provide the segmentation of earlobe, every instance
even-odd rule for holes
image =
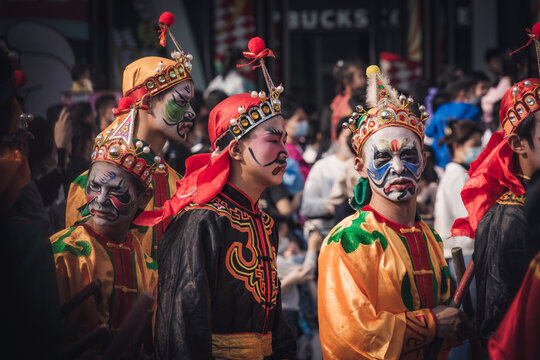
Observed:
[[[356,156],[354,160],[354,168],[358,173],[361,177],[367,178],[368,177],[367,173],[365,169],[365,165],[363,160],[360,156]]]
[[[240,161],[243,160],[243,155],[240,146],[240,142],[239,144],[238,140],[234,140],[230,143],[229,150],[229,154],[230,158],[236,160]]]
[[[527,140],[520,139],[518,135],[516,134],[510,134],[508,138],[508,143],[513,152],[519,154],[524,154],[526,153],[526,149],[523,142]]]
[[[424,150],[424,152],[422,152],[422,157],[423,161],[422,168],[422,172],[424,171],[427,164],[427,154]]]

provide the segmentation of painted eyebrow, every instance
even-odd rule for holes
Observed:
[[[274,128],[270,128],[265,130],[267,131],[267,132],[271,134],[282,136],[285,133],[281,130],[279,130]]]

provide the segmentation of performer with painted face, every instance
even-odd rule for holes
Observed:
[[[268,97],[264,91],[231,96],[217,105],[211,112],[209,118],[209,133],[214,153],[191,156],[186,163],[186,175],[182,180],[177,192],[161,211],[142,214],[135,222],[144,225],[152,225],[172,215],[176,216],[161,241],[158,252],[158,263],[160,271],[155,333],[157,358],[208,359],[261,359],[265,358],[290,359],[295,357],[295,342],[281,316],[280,287],[276,265],[276,252],[278,245],[278,230],[272,218],[259,209],[258,200],[264,189],[282,183],[288,155],[285,145],[287,135],[279,99],[283,87],[273,85],[262,60],[266,56],[274,56],[259,37],[249,41],[249,51],[245,55],[259,61],[268,86]]]
[[[166,11],[161,16],[159,21],[161,29],[161,44],[165,47],[165,36],[169,34],[178,49],[171,54],[172,59],[157,57],[147,57],[137,60],[126,67],[123,76],[123,96],[115,113],[116,119],[108,128],[98,135],[98,139],[103,139],[128,117],[134,124],[134,137],[148,143],[157,154],[161,152],[167,140],[183,142],[193,124],[195,114],[189,103],[194,95],[194,86],[190,76],[192,55],[184,52],[168,30],[174,22],[174,16]],[[155,191],[145,210],[159,209],[176,192],[176,184],[181,177],[163,160],[152,178],[151,188]],[[84,172],[71,184],[66,207],[66,228],[90,215],[85,195],[85,191],[88,181],[88,172]],[[170,221],[168,218],[152,228],[142,227],[132,229],[132,233],[142,244],[144,250],[154,259],[156,255],[158,242]]]
[[[98,293],[73,310],[66,319],[64,329],[64,337],[66,342],[76,341],[101,324],[108,324],[113,331],[117,330],[142,291],[154,293],[157,285],[156,263],[145,254],[141,245],[132,235],[129,230],[133,220],[145,207],[152,196],[152,178],[161,164],[161,160],[145,142],[133,138],[134,123],[129,116],[107,135],[97,140],[91,157],[92,161],[85,190],[88,211],[91,215],[80,222],[52,236],[51,240],[55,262],[60,302],[64,304],[97,278],[103,283]]]
[[[424,121],[428,116],[423,106],[418,107],[422,113],[419,119],[412,108],[414,100],[403,95],[399,96],[376,65],[367,69],[368,80],[367,103],[371,108],[368,112],[359,105],[346,124],[353,132],[353,146],[356,152],[355,167],[361,176],[350,203],[358,212],[342,220],[324,240],[319,259],[318,308],[321,343],[325,359],[422,359],[427,346],[437,337],[450,338],[467,335],[471,325],[461,311],[444,306],[450,296],[449,271],[444,258],[442,241],[438,234],[420,219],[416,210],[416,192],[426,160],[422,151],[424,132]]]

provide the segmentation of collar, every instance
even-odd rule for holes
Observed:
[[[99,243],[103,246],[107,248],[112,248],[125,249],[133,252],[132,237],[128,232],[126,235],[125,241],[121,243],[116,242],[105,236],[99,233],[94,229],[86,223],[81,224],[90,235],[94,236]]]
[[[258,200],[254,203],[249,197],[249,196],[229,182],[227,182],[221,191],[221,194],[236,205],[252,213],[259,213]]]
[[[417,211],[416,213],[413,227],[395,222],[385,217],[372,208],[370,205],[365,205],[360,211],[367,211],[372,212],[377,222],[385,223],[387,225],[399,234],[409,233],[416,232],[421,232],[422,230],[420,224],[421,219]]]

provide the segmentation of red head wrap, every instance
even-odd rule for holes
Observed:
[[[527,117],[540,109],[540,79],[526,79],[508,89],[501,100],[500,119],[504,131],[500,131],[493,134],[489,142],[477,160],[472,163],[469,172],[470,178],[465,184],[461,192],[461,197],[470,217],[457,219],[454,223],[452,229],[452,236],[466,236],[474,238],[478,224],[484,215],[489,209],[506,190],[510,190],[517,196],[523,195],[525,191],[521,182],[513,172],[513,152],[507,142],[508,135],[512,134],[520,123]]]
[[[211,154],[199,154],[189,157],[186,161],[186,172],[184,177],[177,185],[177,190],[171,199],[166,201],[161,210],[144,212],[135,221],[136,225],[153,226],[170,216],[174,216],[191,203],[204,204],[216,196],[221,190],[227,181],[230,167],[228,151],[228,146]],[[214,151],[216,140],[227,131],[231,120],[239,117],[238,107],[242,107],[247,110],[252,106],[260,104],[260,99],[253,97],[248,93],[231,96],[220,103],[210,112],[208,128],[210,140]]]

